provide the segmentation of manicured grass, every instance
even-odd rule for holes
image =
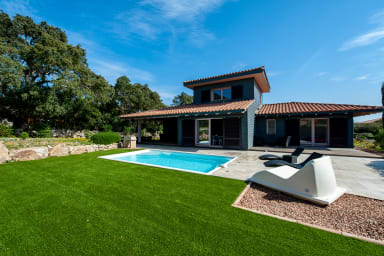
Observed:
[[[383,255],[384,247],[268,217],[231,207],[231,205],[246,185],[241,181],[131,164],[97,158],[97,156],[121,152],[125,150],[113,150],[72,156],[0,165],[0,254],[19,255]]]

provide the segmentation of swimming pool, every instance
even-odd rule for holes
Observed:
[[[181,152],[164,150],[141,150],[132,152],[110,155],[99,157],[102,158],[112,160],[132,163],[165,168],[184,171],[201,173],[202,174],[209,174],[221,167],[224,167],[232,161],[236,159],[236,157],[221,156]]]

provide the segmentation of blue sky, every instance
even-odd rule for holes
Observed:
[[[384,2],[372,0],[304,1],[184,0],[100,1],[86,1],[0,0],[0,8],[12,16],[18,13],[30,16],[37,21],[44,20],[65,30],[71,43],[80,44],[86,49],[89,65],[97,73],[102,74],[112,85],[120,75],[126,75],[134,82],[146,83],[160,94],[165,103],[169,104],[174,96],[182,91],[193,93],[189,89],[183,88],[182,81],[262,66],[266,67],[272,89],[270,93],[264,95],[264,103],[295,101],[381,105],[380,85],[384,80]],[[362,119],[370,119],[377,116],[372,115]]]

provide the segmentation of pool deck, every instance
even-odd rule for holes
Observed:
[[[377,199],[384,200],[384,159],[367,157],[335,156],[331,156],[332,161],[338,185],[345,188],[348,193]],[[239,150],[219,149],[186,147],[164,146],[156,145],[140,145],[141,148],[171,150],[207,154],[233,156],[238,157],[235,161],[231,162],[226,168],[220,168],[211,175],[229,178],[243,180],[245,181],[258,171],[271,169],[264,166],[263,161],[257,158],[266,152],[251,150],[247,151]],[[299,158],[299,162],[306,158],[309,154],[302,154]],[[274,154],[279,155],[285,154],[282,152],[274,152]],[[303,153],[307,153],[306,149]],[[310,154],[312,151],[308,151]]]

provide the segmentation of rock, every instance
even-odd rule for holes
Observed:
[[[67,146],[63,143],[60,143],[58,144],[49,150],[49,156],[65,156],[69,154],[69,147]]]
[[[8,153],[9,153],[7,148],[4,144],[0,142],[0,163],[5,163],[5,162],[10,160],[10,157]]]
[[[87,150],[87,152],[95,152],[96,151],[94,147],[91,145],[87,145],[85,146]]]
[[[76,131],[73,135],[73,138],[85,138],[85,136],[84,132],[80,131]]]
[[[73,147],[69,147],[70,154],[80,154],[88,152],[88,150],[86,146],[71,146]]]
[[[48,156],[48,147],[31,147],[33,148],[29,148],[27,149],[34,150],[40,157],[41,158],[47,158]]]
[[[13,150],[10,152],[10,156],[12,160],[19,161],[23,161],[36,160],[41,158],[40,156],[35,150],[26,148],[26,149],[17,150]]]

